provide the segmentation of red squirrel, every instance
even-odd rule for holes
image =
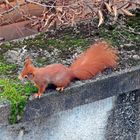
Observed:
[[[21,80],[24,78],[26,78],[29,80],[34,82],[38,89],[38,93],[35,94],[35,97],[40,97],[43,93],[49,84],[52,84],[56,86],[56,90],[61,91],[63,91],[65,87],[67,87],[73,79],[86,80],[91,78],[100,72],[101,72],[107,68],[114,68],[117,66],[118,54],[116,50],[112,48],[111,48],[109,44],[105,42],[98,42],[92,45],[84,52],[80,55],[78,57],[70,67],[65,66],[61,64],[51,64],[44,67],[39,68],[34,66],[31,62],[30,58],[28,57],[26,58],[24,67],[21,73],[18,78]]]

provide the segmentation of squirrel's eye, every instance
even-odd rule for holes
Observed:
[[[32,74],[33,73],[28,73],[28,76],[31,76]]]

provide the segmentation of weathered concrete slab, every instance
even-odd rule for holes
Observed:
[[[70,109],[56,113],[47,117],[38,118],[30,121],[12,125],[0,127],[0,140],[39,140],[95,140],[139,140],[139,130],[140,128],[139,123],[139,119],[140,114],[139,105],[140,90],[136,91],[130,93],[122,94],[116,97],[112,97],[97,101]]]
[[[105,138],[107,140],[140,140],[140,103],[140,90],[137,90],[129,93],[125,93],[118,96],[117,97],[112,109],[108,113],[108,119],[107,124],[105,130],[106,131]]]
[[[0,29],[0,37],[4,38],[5,40],[6,41],[16,39],[20,37],[21,38],[35,34],[36,34],[39,32],[33,29],[28,28],[27,25],[31,22],[29,21],[20,21],[22,22],[14,23],[9,25],[1,26]]]
[[[9,120],[10,110],[10,103],[7,101],[2,101],[0,104],[0,126],[3,125],[7,125],[9,121],[8,118]]]
[[[115,99],[114,97],[110,97],[110,98],[87,104],[76,107],[71,110],[62,111],[52,115],[48,117],[38,118],[35,120],[30,121],[17,124],[9,126],[4,126],[0,128],[0,140],[104,140],[105,134],[105,126],[106,126],[109,114],[108,112],[113,109],[114,105]]]
[[[124,71],[114,73],[108,76],[103,77],[98,79],[85,81],[79,84],[79,82],[75,83],[71,86],[66,89],[63,93],[56,92],[52,92],[47,94],[45,94],[39,99],[30,100],[27,105],[25,111],[23,119],[23,121],[28,121],[39,117],[43,117],[48,116],[54,113],[65,110],[70,109],[74,107],[88,103],[90,103],[98,100],[128,92],[133,91],[137,89],[140,89],[140,66],[136,67],[135,67],[128,70],[122,70]]]

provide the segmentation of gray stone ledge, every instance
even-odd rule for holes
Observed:
[[[138,66],[130,69],[119,71],[121,72],[116,72],[110,75],[104,76],[93,80],[89,80],[82,82],[76,82],[71,86],[65,89],[63,93],[56,92],[56,91],[44,94],[43,95],[40,99],[31,99],[26,106],[23,118],[23,121],[27,121],[40,117],[46,117],[52,114],[69,109],[71,109],[74,107],[88,103],[90,103],[98,100],[117,95],[124,93],[130,92],[135,90],[140,89],[140,66]]]
[[[11,108],[10,107],[10,103],[7,101],[3,101],[1,102],[0,103],[0,126],[3,125],[7,125],[9,121],[10,110]]]

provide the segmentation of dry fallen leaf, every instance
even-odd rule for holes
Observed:
[[[128,16],[135,16],[135,14],[132,14],[132,13],[125,9],[121,9],[124,14]]]
[[[111,5],[105,2],[104,3],[107,9],[110,13],[112,12]]]
[[[98,27],[103,23],[104,19],[103,18],[103,14],[101,10],[98,10],[99,21],[98,26]]]
[[[117,17],[117,13],[118,15],[117,10],[117,6],[113,6],[112,8],[114,16]]]
[[[63,7],[56,7],[56,11],[59,12],[61,12],[62,14],[63,10]]]

